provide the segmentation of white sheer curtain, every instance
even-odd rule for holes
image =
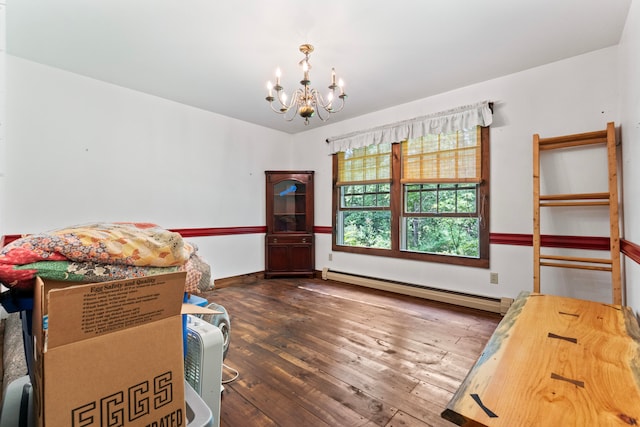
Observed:
[[[331,154],[385,142],[398,142],[431,134],[450,133],[464,129],[470,129],[476,126],[489,126],[492,121],[492,113],[487,100],[476,104],[463,106],[441,112],[381,126],[327,139]]]

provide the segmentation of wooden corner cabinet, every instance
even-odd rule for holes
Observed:
[[[315,266],[314,237],[313,231],[314,221],[314,171],[266,171],[266,221],[265,262],[265,279],[276,276],[315,275]]]

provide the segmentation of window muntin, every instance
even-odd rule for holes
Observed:
[[[380,208],[389,208],[390,204],[390,186],[388,182],[381,184],[355,185],[346,185],[340,186],[341,197],[340,198],[341,202],[340,205],[342,209]]]
[[[407,215],[415,214],[434,215],[452,214],[456,215],[461,214],[476,214],[477,210],[477,201],[478,185],[473,183],[458,183],[434,184],[407,184],[403,186],[404,190],[404,214]]]
[[[466,257],[479,258],[480,254],[480,236],[479,231],[480,221],[477,214],[478,210],[478,184],[470,183],[448,184],[412,184],[404,185],[404,210],[401,222],[401,239],[400,248],[407,251]]]
[[[338,154],[338,180],[336,184],[339,194],[337,220],[339,232],[336,236],[335,243],[341,246],[386,249],[390,249],[391,214],[390,209],[391,153],[391,143],[371,146]]]
[[[391,144],[389,208],[376,205],[378,195],[376,189],[368,192],[376,194],[376,202],[364,202],[365,187],[361,189],[361,201],[352,200],[345,205],[342,199],[345,194],[356,195],[353,190],[342,193],[339,178],[339,154],[334,155],[334,231],[333,250],[365,254],[448,263],[481,267],[489,267],[489,127],[478,128],[467,132],[458,132],[447,135],[431,135],[413,141]],[[379,234],[377,241],[373,235],[360,240],[359,246],[345,245],[344,224],[361,233]],[[358,209],[371,215],[375,212],[385,211],[385,220],[389,225],[389,229],[376,229],[376,225],[382,224],[379,218],[347,215],[348,210]],[[407,173],[409,164],[418,165],[416,173]],[[385,245],[379,245],[384,238]]]
[[[339,221],[342,233],[338,244],[349,246],[390,249],[390,184],[386,183],[376,184],[345,185],[340,187],[340,213]]]

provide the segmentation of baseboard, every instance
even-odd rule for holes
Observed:
[[[505,315],[514,299],[510,298],[492,298],[437,289],[362,276],[339,272],[331,271],[327,268],[322,269],[322,279],[327,280],[332,280],[401,294],[418,297],[440,302],[497,313]]]
[[[492,298],[420,286],[346,273],[331,271],[326,267],[321,271],[316,271],[315,278],[326,280],[334,280],[340,282],[363,286],[375,289],[451,304],[505,315],[514,299],[510,298]],[[264,279],[264,271],[214,280],[214,288],[218,289],[227,287],[254,284]]]
[[[262,270],[261,272],[257,272],[217,279],[214,280],[214,289],[216,289],[233,286],[242,285],[252,284],[256,283],[260,280],[264,279],[264,273]]]
[[[232,286],[251,284],[257,283],[260,280],[265,280],[265,275],[263,270],[258,272],[248,273],[246,274],[216,279],[214,281],[214,288],[222,288]],[[318,279],[322,279],[322,271],[318,270],[314,270],[313,278]]]

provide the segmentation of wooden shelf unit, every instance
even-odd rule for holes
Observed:
[[[534,259],[534,292],[540,293],[540,266],[580,269],[611,272],[612,296],[612,304],[622,304],[620,252],[620,242],[618,200],[618,188],[615,127],[614,122],[609,122],[605,130],[548,138],[542,138],[537,134],[533,134],[533,189],[534,209],[533,218],[534,228],[533,237]],[[567,256],[549,255],[541,254],[540,211],[541,207],[584,207],[587,206],[609,206],[609,237],[610,245],[610,258],[594,258]],[[608,192],[602,193],[560,194],[540,195],[540,151],[572,148],[603,143],[607,148],[608,180]]]
[[[266,224],[267,230],[265,242],[265,278],[280,276],[292,276],[303,275],[312,277],[315,273],[314,226],[314,171],[265,171],[266,183]]]

